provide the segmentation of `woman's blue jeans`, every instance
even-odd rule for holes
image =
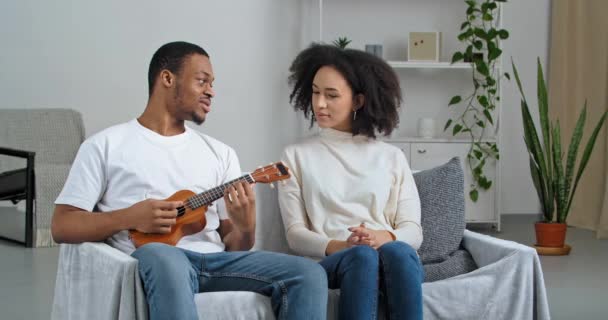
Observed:
[[[272,306],[277,319],[326,319],[327,303],[327,282],[325,271],[316,263],[309,259],[276,253],[264,252],[226,252],[202,254],[159,243],[150,243],[139,248],[131,255],[139,261],[139,273],[143,281],[147,299],[150,319],[178,319],[183,320],[198,319],[194,298],[195,294],[201,292],[226,291],[249,291],[259,293],[270,297]]]
[[[425,275],[416,251],[405,242],[393,241],[385,244],[376,250],[368,246],[355,246],[338,252],[322,260],[320,264],[326,271],[330,289],[340,289],[339,318],[352,320],[359,319],[376,319],[377,315],[379,292],[382,297],[381,301],[384,305],[388,319],[422,319],[422,291],[421,286]]]

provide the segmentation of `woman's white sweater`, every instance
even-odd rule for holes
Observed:
[[[300,255],[320,258],[324,257],[326,248],[330,240],[346,240],[351,233],[346,229],[364,222],[367,228],[392,232],[398,240],[406,242],[415,249],[419,248],[422,241],[422,230],[420,224],[420,202],[416,186],[410,169],[403,153],[396,147],[389,144],[362,136],[330,129],[322,129],[319,134],[300,143],[289,146],[284,150],[282,160],[290,169],[292,177],[279,187],[279,202],[288,242],[291,249]]]

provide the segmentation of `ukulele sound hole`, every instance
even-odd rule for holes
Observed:
[[[177,217],[180,217],[184,215],[186,211],[186,208],[183,206],[179,207],[177,209],[178,212]]]

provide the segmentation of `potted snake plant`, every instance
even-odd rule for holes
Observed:
[[[562,145],[559,119],[554,122],[549,120],[548,110],[549,104],[546,86],[540,59],[537,59],[538,103],[539,119],[541,135],[537,133],[535,123],[531,115],[528,103],[525,97],[517,70],[512,61],[513,71],[522,98],[521,104],[524,132],[524,139],[528,151],[531,176],[541,204],[543,220],[535,224],[537,247],[563,247],[566,233],[566,219],[570,211],[572,201],[579,182],[592,153],[596,139],[605,120],[607,112],[602,115],[588,140],[577,167],[577,156],[584,129],[586,117],[586,102],[578,118],[565,156],[566,146]]]

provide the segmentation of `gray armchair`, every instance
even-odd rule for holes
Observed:
[[[0,109],[0,202],[9,200],[14,204],[25,199],[26,203],[24,216],[25,224],[24,237],[15,239],[1,233],[2,238],[22,243],[29,247],[50,246],[54,244],[49,230],[54,207],[54,201],[63,186],[73,160],[80,145],[84,139],[84,128],[81,115],[74,110],[62,109]],[[3,205],[0,209],[3,213],[14,215],[23,215],[13,207]],[[11,228],[20,228],[22,224],[17,224]]]

